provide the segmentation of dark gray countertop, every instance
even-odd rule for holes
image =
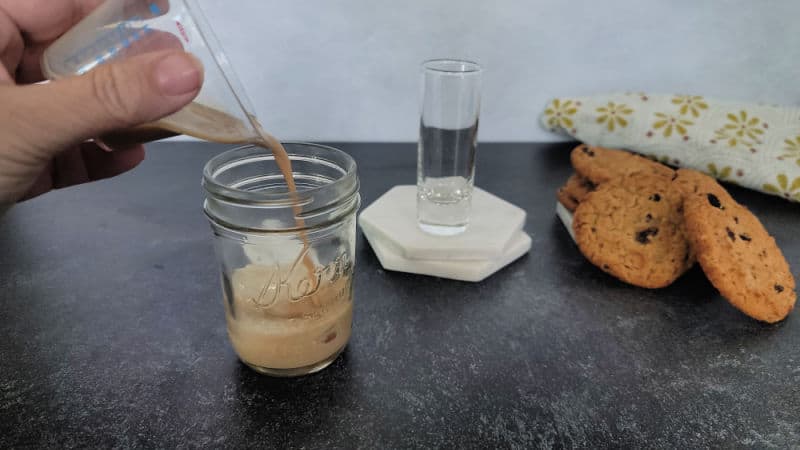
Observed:
[[[752,321],[729,306],[696,269],[668,289],[650,291],[627,286],[600,272],[584,260],[554,215],[554,191],[569,175],[568,145],[481,145],[476,184],[529,211],[526,229],[533,237],[533,252],[479,285],[383,271],[362,235],[358,239],[354,336],[346,353],[323,373],[299,379],[270,379],[256,374],[238,362],[227,341],[218,276],[208,226],[201,210],[200,174],[204,162],[225,147],[193,143],[162,143],[150,147],[147,161],[138,170],[112,180],[50,194],[12,209],[0,226],[0,446],[73,447],[275,447],[314,448],[457,447],[673,447],[788,446],[800,442],[800,318],[797,311],[783,323],[771,327]],[[360,144],[339,146],[357,158],[365,206],[394,185],[415,183],[415,145]],[[796,270],[800,265],[800,206],[752,192],[731,191],[763,219]]]

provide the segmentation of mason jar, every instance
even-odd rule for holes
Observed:
[[[204,170],[203,184],[206,194],[204,209],[211,224],[221,275],[224,304],[229,339],[239,358],[256,371],[273,376],[298,376],[322,370],[334,361],[350,340],[353,309],[353,278],[355,259],[356,214],[360,205],[359,184],[355,162],[349,155],[337,149],[321,145],[291,142],[284,144],[291,162],[297,192],[291,194],[273,155],[262,147],[248,146],[229,151],[209,160]]]

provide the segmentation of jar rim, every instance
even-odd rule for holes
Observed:
[[[327,145],[297,141],[286,141],[281,143],[286,147],[290,160],[294,157],[315,159],[322,164],[332,164],[344,171],[343,175],[327,184],[304,189],[298,188],[296,194],[284,193],[267,193],[242,189],[218,182],[215,178],[220,172],[240,164],[250,163],[261,160],[274,160],[273,154],[259,146],[251,145],[241,146],[224,152],[214,157],[206,163],[203,172],[203,188],[213,196],[238,203],[265,204],[277,206],[285,206],[302,204],[307,200],[322,192],[339,189],[339,187],[353,182],[357,175],[357,165],[351,156],[343,151]],[[326,156],[330,155],[331,161],[314,155],[305,155],[292,151],[292,147],[310,148],[323,151]]]

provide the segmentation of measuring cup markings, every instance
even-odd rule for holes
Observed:
[[[125,20],[120,21],[116,26],[106,32],[101,34],[95,41],[79,49],[71,56],[65,59],[67,63],[73,65],[78,65],[88,57],[93,54],[98,54],[93,64],[87,65],[76,72],[80,75],[104,63],[115,56],[120,52],[131,47],[133,43],[140,40],[154,32],[148,23],[140,27],[132,25],[145,19],[138,15]],[[161,9],[154,3],[150,3],[149,8],[154,17],[161,15]]]
[[[181,22],[176,20],[176,24],[179,31],[184,40],[189,44],[190,40],[187,33],[185,28]]]
[[[138,28],[129,27],[130,23],[141,20],[140,18],[131,18],[130,20],[122,22],[112,29],[104,33],[96,40],[92,43],[80,49],[75,53],[71,57],[67,58],[67,62],[74,65],[80,64],[87,56],[100,53],[95,59],[95,64],[82,68],[78,74],[82,74],[107,61],[112,58],[121,51],[128,48],[135,42],[152,33],[153,31],[148,25]]]

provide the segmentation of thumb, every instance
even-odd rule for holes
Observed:
[[[17,132],[30,133],[25,140],[40,157],[49,158],[70,146],[115,130],[128,128],[157,120],[177,111],[194,99],[200,91],[203,81],[203,66],[197,58],[182,51],[167,51],[140,55],[101,66],[83,75],[40,85],[34,85],[16,89],[14,114],[26,124]]]

